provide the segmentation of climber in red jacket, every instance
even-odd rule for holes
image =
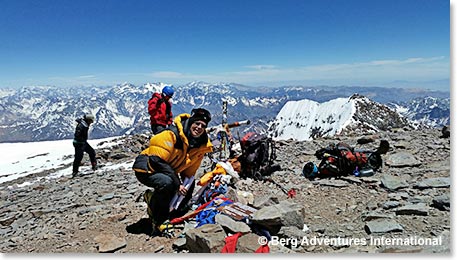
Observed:
[[[172,86],[166,86],[162,89],[162,93],[154,93],[148,102],[148,112],[150,116],[151,128],[153,134],[156,134],[162,130],[166,128],[172,123],[173,119],[171,98],[173,97],[174,91]]]

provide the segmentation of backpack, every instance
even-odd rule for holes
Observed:
[[[162,97],[155,94],[154,93],[148,101],[148,106],[150,106],[150,103],[153,102],[154,99],[157,99],[156,106],[156,108],[160,108],[160,105],[165,101]]]
[[[263,176],[267,176],[272,174],[275,171],[280,169],[279,165],[272,163],[276,158],[276,148],[274,143],[272,139],[262,134],[251,132],[249,132],[242,138],[240,142],[242,154],[238,159],[241,164],[241,171],[240,176],[245,178],[249,177],[258,180],[263,179]]]
[[[165,101],[165,99],[159,94],[160,95],[156,95],[159,93],[154,93],[148,101],[148,112],[150,111],[152,107],[151,106],[151,102],[155,99],[157,99],[156,105],[155,109],[160,109],[162,103],[166,102],[166,109],[165,113],[168,119],[169,118],[170,118],[172,114],[171,113],[171,108],[170,103]]]
[[[345,143],[341,142],[337,144],[330,144],[327,148],[322,148],[316,151],[315,155],[320,161],[318,168],[319,173],[318,177],[335,177],[348,175],[359,172],[373,173],[379,169],[382,165],[382,159],[379,153],[370,151],[359,150],[355,150]]]

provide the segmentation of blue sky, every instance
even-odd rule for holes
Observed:
[[[141,84],[148,82],[164,82],[178,85],[193,81],[220,82],[232,82],[254,86],[259,85],[277,86],[283,84],[389,86],[413,86],[449,90],[450,64],[450,1],[438,0],[265,0],[260,1],[230,0],[170,1],[148,0],[127,1],[123,0],[56,0],[52,1],[0,0],[0,87],[18,87],[26,85],[54,85],[58,86],[109,85],[126,82]]]

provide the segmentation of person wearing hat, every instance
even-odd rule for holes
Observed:
[[[75,121],[79,124],[77,124],[75,132],[73,141],[73,145],[75,149],[75,154],[74,158],[73,167],[72,177],[74,177],[78,174],[80,165],[83,158],[84,152],[88,153],[91,163],[93,171],[97,169],[96,153],[94,149],[90,145],[87,141],[88,139],[88,134],[89,126],[93,123],[95,119],[93,115],[89,114],[84,114],[83,118],[79,118]]]
[[[172,86],[166,86],[162,89],[162,93],[154,93],[148,101],[148,112],[150,116],[151,131],[156,134],[164,129],[170,125],[173,121],[172,106],[171,99],[174,94],[174,90]]]
[[[137,178],[144,185],[154,188],[154,192],[147,190],[144,195],[144,199],[148,206],[148,213],[152,228],[151,235],[156,235],[160,234],[158,228],[161,224],[172,216],[176,217],[180,215],[179,208],[175,211],[170,212],[170,203],[173,197],[177,194],[186,196],[180,205],[185,205],[190,200],[195,183],[190,186],[188,191],[183,184],[184,178],[192,178],[196,173],[202,161],[205,154],[212,151],[212,144],[206,132],[206,128],[211,120],[211,113],[207,110],[202,108],[192,109],[192,114],[183,113],[177,116],[169,127],[151,138],[149,147],[142,151],[140,155],[146,155],[149,169],[146,171],[140,172],[135,169],[135,163],[133,168]]]

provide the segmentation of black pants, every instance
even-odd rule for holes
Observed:
[[[151,130],[154,135],[166,128],[167,128],[167,126],[159,125],[151,125]]]
[[[84,152],[88,153],[92,166],[96,165],[96,154],[94,149],[86,142],[83,144],[77,144],[73,143],[73,145],[75,149],[75,156],[73,164],[73,173],[79,172],[78,171],[81,162],[83,158]]]
[[[195,184],[193,183],[187,193],[186,197],[182,201],[178,209],[170,213],[169,211],[170,203],[173,198],[178,190],[174,185],[171,177],[165,174],[161,173],[155,173],[151,175],[143,173],[136,173],[136,176],[139,181],[146,186],[154,188],[153,196],[148,206],[152,212],[152,216],[150,216],[153,220],[155,224],[159,225],[161,224],[171,217],[173,218],[181,216],[184,212],[186,204],[188,203],[192,196],[192,192],[194,188]]]

